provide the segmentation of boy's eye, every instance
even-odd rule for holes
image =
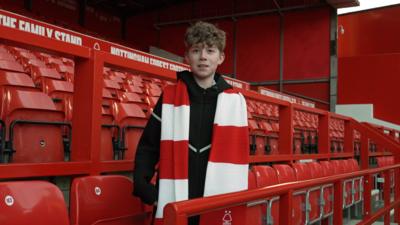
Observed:
[[[207,51],[210,53],[214,53],[215,51],[215,49],[208,49]]]

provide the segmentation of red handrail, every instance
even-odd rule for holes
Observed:
[[[381,168],[370,169],[349,173],[327,177],[304,181],[293,182],[255,189],[251,190],[196,199],[172,203],[167,204],[164,210],[165,225],[187,225],[187,218],[191,216],[197,215],[221,209],[242,205],[254,201],[265,199],[279,195],[280,201],[279,211],[281,224],[285,224],[289,225],[293,222],[285,215],[291,215],[292,209],[291,201],[293,192],[297,190],[334,183],[334,212],[333,217],[335,225],[341,225],[342,221],[343,181],[349,179],[357,177],[364,177],[364,207],[365,211],[364,218],[366,219],[359,224],[370,224],[384,214],[386,218],[392,208],[400,206],[400,199],[396,198],[394,202],[390,203],[390,199],[386,198],[384,208],[371,215],[371,175],[383,172],[386,179],[388,181],[390,170],[399,171],[400,165],[394,165]],[[390,181],[385,183],[385,190],[390,189]],[[396,181],[400,178],[395,177]],[[399,190],[395,189],[396,194]]]

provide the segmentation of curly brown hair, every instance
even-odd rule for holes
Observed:
[[[185,38],[184,42],[187,49],[196,44],[203,43],[204,43],[208,46],[214,46],[214,45],[222,52],[224,51],[226,43],[226,33],[222,30],[218,28],[214,25],[210,23],[200,21],[198,22],[197,22],[186,30]]]

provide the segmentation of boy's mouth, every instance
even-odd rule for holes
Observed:
[[[200,64],[199,63],[198,68],[203,69],[204,68],[208,68],[209,66],[205,64]]]

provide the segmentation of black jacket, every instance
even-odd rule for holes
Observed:
[[[203,196],[206,171],[209,156],[210,148],[207,148],[211,143],[213,124],[218,94],[223,91],[232,87],[219,74],[215,74],[214,79],[217,83],[210,88],[204,89],[197,84],[193,77],[192,73],[187,71],[177,73],[178,78],[184,81],[187,86],[190,102],[189,149],[189,178],[189,199],[195,198]],[[153,204],[157,199],[158,195],[158,191],[156,187],[149,183],[155,172],[155,167],[159,160],[160,148],[161,122],[160,122],[162,107],[162,95],[154,109],[153,114],[150,118],[143,133],[138,145],[136,155],[134,166],[134,195],[138,196],[144,202],[148,204]]]

